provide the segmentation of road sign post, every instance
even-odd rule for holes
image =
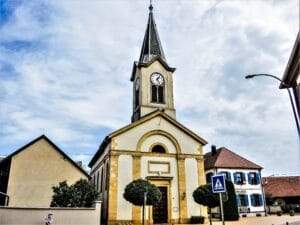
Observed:
[[[222,225],[225,225],[224,216],[223,206],[222,193],[225,193],[226,191],[225,176],[223,175],[214,175],[216,176],[212,176],[212,192],[215,193],[219,193],[220,203],[220,212],[222,221]]]

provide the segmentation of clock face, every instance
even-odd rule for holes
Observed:
[[[138,90],[140,86],[140,80],[138,79],[136,79],[135,86],[135,90]]]
[[[159,86],[163,85],[164,83],[164,79],[162,75],[158,73],[154,73],[152,74],[150,79],[151,79],[152,84]]]

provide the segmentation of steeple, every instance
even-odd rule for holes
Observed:
[[[133,68],[130,80],[133,82],[133,107],[132,122],[136,121],[152,112],[156,110],[164,110],[162,111],[175,119],[176,117],[176,112],[174,107],[173,86],[173,74],[176,69],[168,66],[162,47],[154,19],[153,14],[153,7],[150,0],[149,12],[149,16],[139,61],[134,61]]]
[[[149,15],[148,22],[145,34],[141,52],[139,62],[142,63],[146,63],[150,61],[154,57],[158,56],[166,62],[166,60],[162,46],[159,37],[154,18],[153,13],[153,7],[151,3],[150,2],[149,11]]]

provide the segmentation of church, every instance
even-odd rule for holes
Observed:
[[[143,178],[156,185],[162,193],[162,199],[158,205],[146,207],[146,222],[154,224],[161,223],[189,223],[191,216],[207,216],[206,208],[195,203],[192,196],[194,190],[199,186],[205,184],[204,160],[203,147],[208,142],[177,121],[173,93],[173,75],[176,69],[168,64],[161,44],[153,14],[153,6],[150,4],[148,21],[139,60],[134,62],[131,77],[133,98],[131,123],[107,135],[91,160],[89,164],[91,171],[90,175],[100,194],[100,198],[103,202],[102,217],[106,224],[116,224],[125,223],[142,224],[142,213],[141,208],[133,205],[123,198],[124,190],[127,184],[136,179]]]

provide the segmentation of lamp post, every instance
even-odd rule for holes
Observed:
[[[245,76],[245,79],[251,79],[255,77],[261,76],[270,77],[277,80],[283,84],[283,86],[285,86],[287,91],[288,91],[289,96],[293,112],[297,128],[298,137],[299,139],[299,144],[300,142],[300,131],[299,122],[297,117],[295,105],[293,100],[291,92],[287,85],[282,80],[276,76],[269,74],[252,74]]]

